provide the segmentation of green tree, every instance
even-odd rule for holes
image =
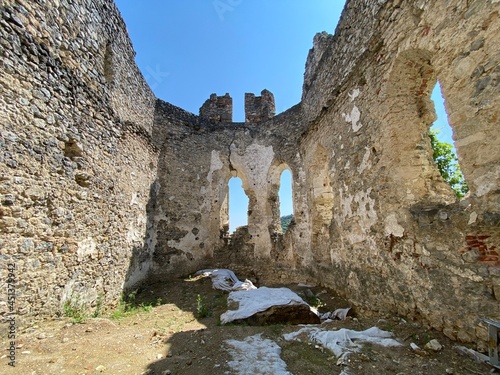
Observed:
[[[429,135],[431,141],[431,145],[433,149],[433,159],[437,166],[444,180],[448,182],[458,198],[462,198],[469,190],[466,182],[459,165],[457,156],[451,144],[439,140],[437,136],[440,132],[431,128]]]
[[[285,234],[294,217],[293,218],[293,214],[291,214],[289,215],[283,216],[279,219],[281,219],[281,223],[282,231]]]

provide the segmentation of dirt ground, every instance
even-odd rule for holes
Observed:
[[[232,359],[224,340],[230,339],[241,340],[260,333],[263,337],[274,341],[282,348],[281,357],[286,363],[288,372],[295,375],[316,374],[347,374],[351,375],[382,374],[454,374],[458,375],[489,374],[492,369],[486,365],[477,363],[453,349],[455,344],[438,332],[428,330],[416,322],[408,322],[396,316],[371,317],[356,316],[355,312],[344,321],[337,320],[327,324],[329,330],[344,328],[362,330],[375,326],[393,333],[395,338],[403,344],[399,347],[387,348],[376,345],[365,344],[360,352],[351,354],[345,365],[337,365],[337,358],[330,351],[312,343],[284,341],[283,334],[299,330],[297,326],[278,325],[264,326],[232,325],[222,326],[219,322],[220,314],[226,311],[227,293],[213,289],[210,279],[204,278],[171,281],[166,285],[155,285],[138,292],[134,302],[153,307],[147,311],[143,311],[117,319],[105,314],[100,318],[91,318],[82,323],[73,323],[70,318],[42,322],[21,332],[17,340],[16,367],[8,366],[8,358],[4,354],[0,360],[0,374],[175,374],[203,375],[236,374],[227,363]],[[318,297],[323,305],[320,310],[327,311],[347,307],[347,303],[323,288],[311,287],[311,291]],[[412,342],[422,348],[432,339],[437,339],[443,347],[442,351],[420,350],[414,351],[409,347]],[[286,285],[301,295],[305,287]],[[8,340],[2,336],[2,348],[8,348]],[[273,374],[262,369],[262,374]]]

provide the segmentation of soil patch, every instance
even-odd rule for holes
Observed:
[[[227,309],[227,293],[212,288],[211,280],[205,278],[172,280],[165,284],[153,285],[138,291],[135,298],[135,304],[149,307],[130,316],[112,319],[110,311],[101,318],[88,319],[83,323],[74,323],[68,318],[42,322],[21,332],[17,339],[16,368],[11,368],[5,355],[0,361],[0,373],[31,375],[49,374],[235,374],[228,364],[232,360],[226,340],[243,340],[250,336],[261,334],[262,338],[271,340],[281,347],[281,357],[286,363],[288,372],[295,375],[316,374],[347,374],[354,375],[377,374],[448,374],[465,375],[490,373],[491,368],[483,364],[479,364],[455,351],[453,343],[440,333],[427,329],[417,322],[409,322],[397,316],[356,316],[355,312],[344,321],[336,320],[322,325],[330,330],[345,328],[361,331],[375,326],[392,333],[402,346],[394,348],[387,348],[373,344],[364,344],[359,352],[350,354],[341,365],[335,355],[327,349],[306,340],[300,342],[286,341],[282,335],[299,330],[298,326],[276,324],[267,326],[220,325],[219,316]],[[323,312],[348,307],[347,302],[337,297],[332,291],[317,287],[307,287],[295,285],[284,285],[318,305]],[[443,347],[441,351],[424,350],[424,345],[435,338]],[[8,348],[8,339],[2,336],[2,348]],[[411,350],[410,343],[418,345],[422,350]],[[262,374],[273,374],[262,369]]]

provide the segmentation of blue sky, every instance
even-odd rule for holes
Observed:
[[[274,93],[277,113],[282,112],[300,102],[306,58],[316,33],[325,31],[334,34],[345,0],[195,0],[181,1],[151,0],[147,1],[115,0],[125,21],[136,52],[136,62],[157,97],[196,114],[203,103],[213,93],[224,95],[227,91],[233,98],[233,121],[244,121],[244,93],[251,92],[258,95],[265,88]],[[248,200],[241,188],[241,180],[235,178],[230,180],[230,231],[247,222]],[[292,213],[290,173],[284,173],[280,190],[281,214],[286,215]]]
[[[244,121],[244,92],[251,92],[258,95],[265,88],[274,93],[277,113],[282,112],[300,102],[306,58],[316,32],[326,31],[333,34],[345,2],[344,0],[174,0],[148,0],[144,1],[126,0],[115,0],[126,24],[136,52],[136,62],[157,97],[196,114],[203,103],[213,93],[220,95],[228,93],[233,97],[233,121]],[[242,191],[240,179],[230,179],[230,231],[246,222],[248,200]],[[451,136],[439,90],[434,90],[432,97],[435,101],[438,118],[435,127],[441,130],[440,138],[451,142]],[[292,213],[291,194],[291,178],[289,173],[284,173],[280,193],[281,215]]]
[[[227,91],[233,98],[233,121],[244,121],[244,92],[259,94],[265,88],[274,93],[278,114],[300,102],[306,58],[315,34],[324,30],[333,34],[345,2],[341,0],[198,0],[148,0],[144,1],[126,0],[115,0],[125,21],[135,49],[137,63],[157,97],[196,114],[203,103],[213,92],[223,96]]]
[[[431,94],[431,98],[434,102],[437,118],[431,128],[439,131],[438,135],[438,139],[444,142],[453,144],[452,133],[452,129],[448,121],[448,117],[446,113],[445,106],[445,102],[441,90],[439,83],[437,83]]]

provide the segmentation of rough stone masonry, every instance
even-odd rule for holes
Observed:
[[[64,302],[76,297],[91,309],[102,298],[105,306],[114,306],[122,291],[152,280],[168,283],[168,279],[214,264],[249,270],[262,281],[314,280],[346,296],[357,310],[388,311],[423,321],[453,339],[483,346],[488,334],[480,318],[500,319],[500,141],[499,124],[500,0],[417,0],[377,1],[349,0],[334,34],[317,33],[307,59],[301,103],[275,116],[273,96],[265,89],[260,96],[247,95],[246,123],[232,123],[232,98],[213,95],[196,116],[155,97],[134,62],[134,51],[119,12],[111,0],[4,0],[0,2],[0,152],[0,273],[5,281],[8,263],[15,263],[18,277],[16,307],[20,322],[60,314]],[[434,165],[428,132],[436,115],[429,96],[437,80],[441,85],[461,165],[471,193],[459,202]],[[238,175],[249,198],[248,226],[239,229],[228,243],[226,236],[228,180]],[[292,172],[295,222],[285,234],[280,233],[278,192],[280,175],[286,168]],[[4,318],[8,307],[1,303],[0,313]]]

